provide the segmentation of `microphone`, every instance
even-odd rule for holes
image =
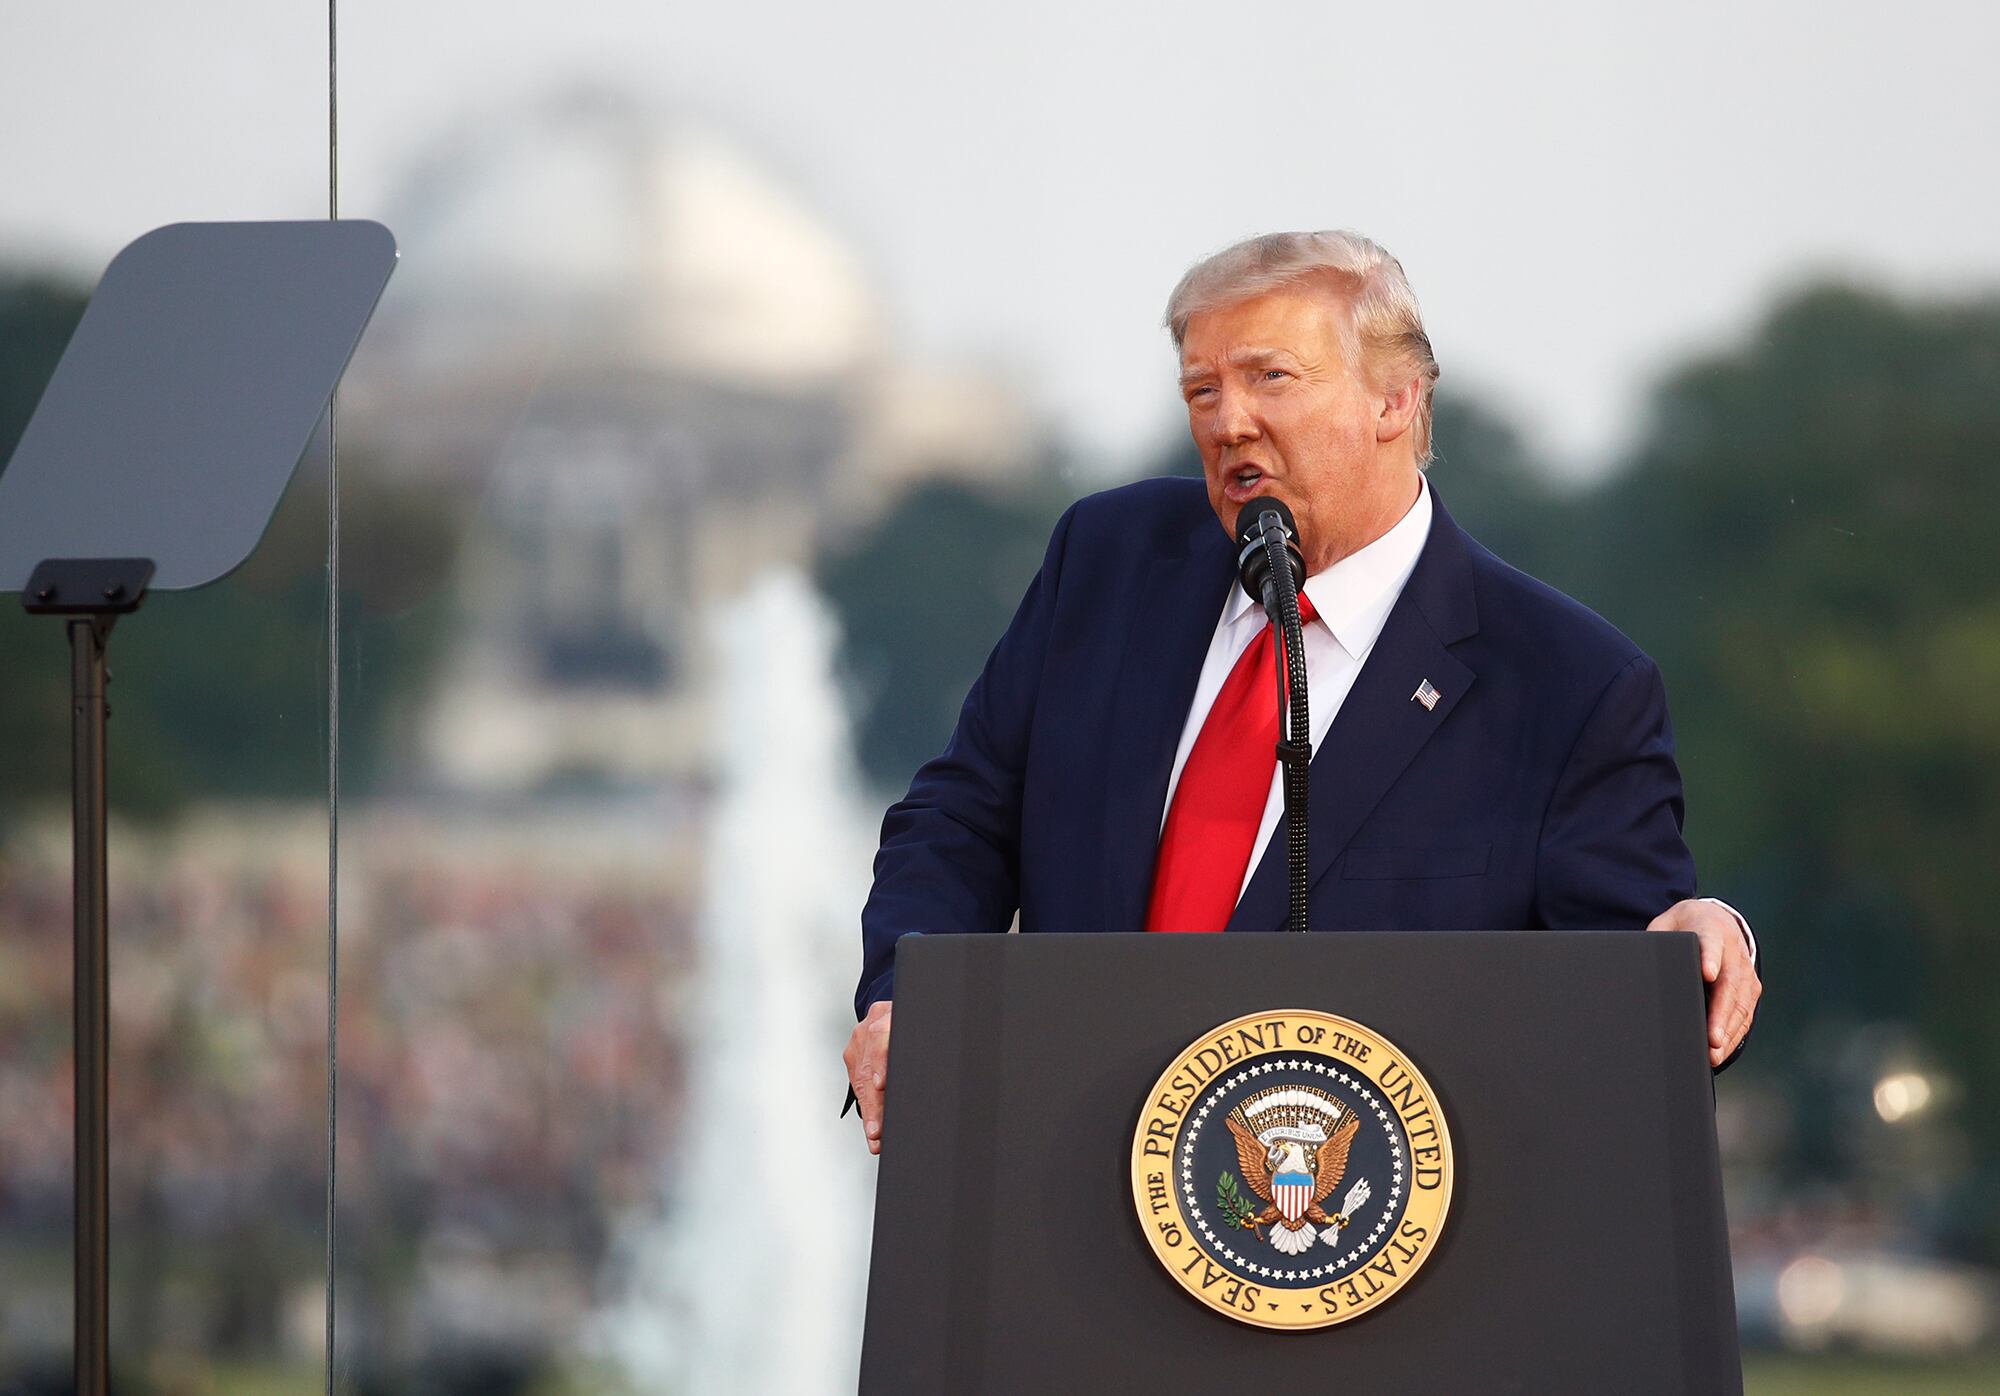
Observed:
[[[1307,839],[1308,765],[1311,759],[1308,678],[1297,598],[1305,578],[1303,559],[1296,542],[1297,524],[1289,508],[1274,497],[1262,496],[1247,502],[1237,517],[1235,535],[1239,545],[1238,567],[1241,584],[1268,615],[1280,653],[1275,669],[1278,712],[1276,758],[1283,770],[1282,782],[1289,905],[1287,929],[1301,934],[1307,930],[1309,849]],[[1273,556],[1281,556],[1290,579],[1282,582],[1275,572]]]
[[[1249,595],[1270,613],[1276,600],[1267,540],[1274,534],[1280,538],[1295,592],[1305,581],[1303,558],[1296,541],[1298,531],[1294,517],[1288,507],[1275,497],[1261,496],[1248,502],[1238,514],[1234,533],[1239,546],[1238,566],[1241,583]]]

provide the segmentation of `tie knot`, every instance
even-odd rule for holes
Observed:
[[[1309,597],[1301,590],[1298,596],[1298,603],[1302,623],[1309,623],[1316,618],[1316,611]]]

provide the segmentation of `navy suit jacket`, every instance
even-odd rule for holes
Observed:
[[[1310,928],[1314,930],[1637,929],[1695,890],[1695,865],[1682,837],[1683,799],[1662,680],[1654,663],[1607,621],[1481,548],[1438,503],[1418,562],[1309,769]],[[1233,546],[1196,479],[1153,479],[1080,500],[1058,522],[1041,568],[967,698],[949,744],[887,813],[863,921],[865,957],[856,1010],[893,995],[894,945],[906,933],[1007,931],[1018,908],[1023,933],[1143,930],[1172,763],[1227,588],[1236,585]],[[1227,930],[1280,931],[1287,915],[1283,827],[1271,837]],[[1426,679],[1442,697],[1428,710],[1412,696]]]

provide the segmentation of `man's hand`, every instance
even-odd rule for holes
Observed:
[[[1762,988],[1741,924],[1731,912],[1710,901],[1688,900],[1676,904],[1651,922],[1646,930],[1692,932],[1699,937],[1702,975],[1707,984],[1709,1053],[1712,1068],[1727,1060],[1748,1033]]]
[[[892,1005],[888,999],[871,1004],[866,1016],[857,1025],[843,1054],[850,1084],[858,1104],[870,1153],[880,1155]]]

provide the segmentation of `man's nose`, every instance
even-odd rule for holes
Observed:
[[[1250,410],[1250,404],[1243,394],[1225,389],[1220,394],[1211,422],[1211,435],[1218,445],[1234,445],[1256,439],[1259,432],[1254,414]]]

